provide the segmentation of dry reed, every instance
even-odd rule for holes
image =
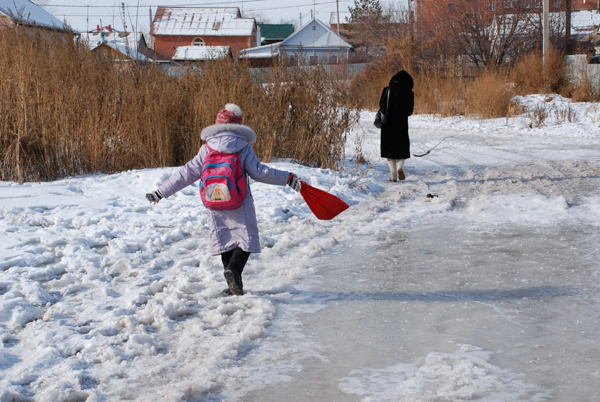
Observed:
[[[387,44],[387,54],[366,68],[364,72],[353,80],[351,93],[358,104],[367,109],[376,110],[383,89],[398,70],[405,69],[412,74],[415,84],[415,113],[434,114],[443,117],[458,115],[476,119],[511,117],[516,113],[523,112],[512,100],[515,95],[558,93],[577,101],[586,101],[597,100],[599,96],[585,79],[573,84],[568,83],[565,76],[564,57],[559,51],[551,50],[545,65],[541,53],[533,52],[516,61],[511,67],[500,70],[494,69],[482,69],[483,75],[475,77],[463,77],[453,60],[441,60],[433,56],[427,57],[428,51],[437,45],[435,41],[419,46],[422,51],[421,55],[416,53],[414,43],[408,40]]]
[[[266,72],[255,72],[242,63],[223,61],[203,66],[201,74],[188,74],[180,78],[174,78],[155,66],[118,62],[106,56],[93,54],[63,35],[18,27],[0,32],[0,168],[2,180],[23,181],[51,180],[63,177],[94,172],[114,172],[137,168],[181,165],[196,154],[201,144],[200,130],[213,123],[218,110],[227,102],[239,103],[245,114],[245,124],[256,130],[258,139],[254,147],[261,159],[290,158],[306,165],[337,169],[342,159],[346,135],[357,118],[357,108],[350,102],[346,91],[320,69],[274,67]]]

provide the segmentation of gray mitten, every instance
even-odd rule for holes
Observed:
[[[301,189],[301,182],[297,175],[290,173],[287,184],[289,186],[296,191],[298,191],[298,193]]]
[[[145,194],[148,201],[154,203],[158,203],[163,197],[160,191],[158,190],[155,191],[151,193],[149,193]]]

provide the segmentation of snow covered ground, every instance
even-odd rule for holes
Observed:
[[[344,198],[352,207],[332,221],[317,221],[299,195],[288,188],[252,183],[264,252],[251,258],[244,274],[245,296],[223,298],[219,292],[225,287],[220,260],[209,256],[205,212],[193,186],[156,205],[148,205],[143,195],[163,182],[176,168],[131,171],[112,175],[89,175],[48,183],[0,184],[0,401],[267,401],[274,400],[405,401],[591,401],[600,390],[596,333],[600,330],[599,258],[600,194],[600,114],[595,104],[571,104],[559,97],[532,96],[521,99],[532,110],[542,104],[549,115],[539,124],[540,111],[512,118],[481,121],[413,115],[410,125],[413,153],[420,154],[441,142],[429,155],[408,160],[406,181],[389,183],[386,162],[378,157],[378,131],[370,124],[375,114],[366,112],[348,140],[346,170],[343,174],[281,162],[272,165],[295,172],[307,182]],[[359,152],[374,166],[360,179],[352,160]]]

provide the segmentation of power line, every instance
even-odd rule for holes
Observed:
[[[336,1],[323,1],[325,2],[309,3],[290,6],[272,7],[261,9],[255,9],[249,11],[261,11],[281,9],[287,9],[305,7],[316,5],[327,5],[336,3]],[[49,4],[44,7],[77,8],[122,8],[124,5],[67,5]],[[220,5],[227,4],[238,4],[241,2],[239,1],[229,1],[214,3],[195,3],[174,5],[164,6],[171,8],[192,7],[192,6],[196,7]],[[142,4],[138,5],[125,5],[124,8],[156,7],[160,7],[157,5]],[[243,0],[247,3],[252,2],[256,3],[268,1],[270,0]],[[352,0],[342,0],[341,3],[347,3]]]

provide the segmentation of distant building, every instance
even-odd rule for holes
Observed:
[[[179,46],[176,50],[167,70],[173,75],[179,75],[189,70],[195,70],[200,68],[207,63],[211,63],[223,59],[233,59],[230,47],[228,46]]]
[[[351,21],[351,16],[350,12],[339,12],[339,33],[338,30],[338,12],[332,12],[330,16],[330,28],[335,32],[341,35],[347,35],[349,22]]]
[[[258,24],[258,32],[261,38],[261,45],[271,44],[281,42],[291,35],[294,31],[294,27],[293,24]]]
[[[171,7],[159,6],[157,10],[150,31],[152,38],[152,48],[162,60],[170,60],[174,55],[177,48],[181,46],[228,46],[235,57],[241,49],[257,46],[257,26],[254,19],[242,18],[239,8],[212,8],[190,7]]]
[[[439,29],[441,19],[447,18],[452,12],[456,18],[472,18],[467,14],[457,16],[455,10],[468,9],[472,7],[464,5],[475,2],[479,4],[480,8],[488,11],[490,22],[494,19],[493,15],[506,14],[514,14],[518,10],[523,8],[523,2],[519,0],[414,0],[408,2],[411,10],[411,16],[419,29],[426,31]],[[600,10],[600,0],[570,0],[571,4],[571,12],[585,11]],[[565,14],[568,0],[549,0],[549,11],[553,13],[562,12]],[[542,12],[542,0],[529,0],[527,7],[527,12],[533,14]],[[452,25],[453,20],[445,20],[444,23]]]
[[[314,19],[299,30],[281,42],[247,49],[240,51],[240,58],[258,60],[262,59],[264,60],[276,58],[281,59],[285,59],[287,63],[294,64],[298,64],[302,58],[309,64],[336,64],[348,60],[353,48],[351,44],[346,41],[328,26],[319,20]]]
[[[172,60],[181,62],[190,61],[212,61],[227,58],[232,58],[232,54],[229,46],[182,46],[177,48],[173,57]]]
[[[40,7],[28,0],[0,0],[0,29],[18,25],[26,26],[36,28],[67,32],[75,32],[65,23],[61,21]]]
[[[106,27],[97,26],[95,30],[89,32],[81,33],[78,38],[80,42],[87,46],[90,51],[97,53],[108,53],[113,59],[123,61],[134,61],[151,62],[152,59],[143,34],[138,34],[136,39],[136,34],[132,32],[124,32],[115,30],[110,25]]]

